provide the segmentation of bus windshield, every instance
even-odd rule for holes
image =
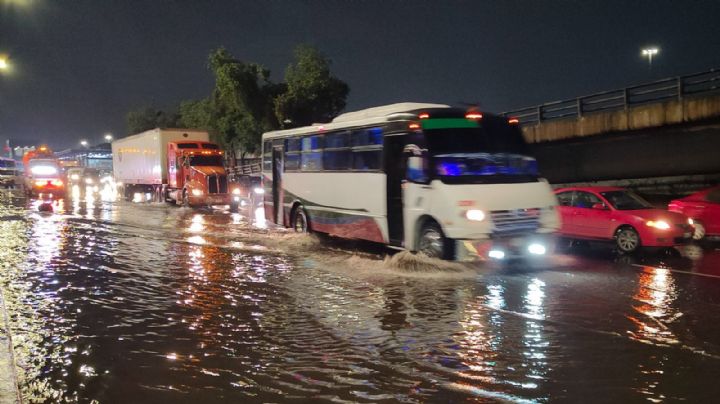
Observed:
[[[449,119],[446,125],[441,122],[433,126],[425,130],[429,153],[433,155],[455,153],[504,153],[523,154],[527,153],[527,146],[518,127],[509,125],[504,118],[488,117],[472,126],[463,123],[466,119],[459,120]],[[453,121],[459,121],[460,125],[455,125]]]
[[[539,174],[536,160],[524,155],[528,148],[518,127],[509,125],[506,120],[496,117],[488,117],[481,122],[470,121],[463,119],[448,119],[443,122],[431,123],[424,131],[434,174],[446,183],[502,183],[537,182]]]

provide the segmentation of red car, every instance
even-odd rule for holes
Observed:
[[[613,240],[621,252],[629,253],[635,251],[642,246],[649,247],[670,247],[688,242],[692,237],[694,230],[691,220],[683,214],[655,208],[641,197],[629,190],[615,187],[575,187],[556,190],[562,222],[560,235],[571,238],[594,240]]]
[[[667,207],[671,211],[682,213],[691,218],[699,223],[694,237],[698,239],[706,235],[710,237],[720,237],[720,186],[701,191],[681,199],[671,201]]]

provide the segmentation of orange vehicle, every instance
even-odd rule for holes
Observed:
[[[27,152],[23,157],[23,161],[26,176],[25,183],[27,193],[32,196],[61,196],[65,194],[66,189],[63,172],[59,161],[55,156],[52,150],[47,145],[42,145],[35,150]]]
[[[206,131],[189,129],[163,129],[158,128],[112,141],[114,179],[127,200],[163,200],[189,206],[228,205],[234,210],[239,202],[239,196],[228,188],[227,174],[224,167],[223,152],[218,145],[209,141],[209,135]]]

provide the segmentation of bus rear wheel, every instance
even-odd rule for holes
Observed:
[[[418,246],[418,251],[429,257],[448,260],[454,258],[452,240],[445,237],[441,229],[437,223],[431,222],[424,225],[419,235]]]
[[[295,209],[293,216],[293,222],[292,220],[293,229],[298,233],[309,233],[310,229],[308,219],[305,211],[302,205],[298,205]]]

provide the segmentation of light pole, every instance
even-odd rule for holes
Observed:
[[[642,56],[648,58],[649,66],[650,70],[652,67],[652,63],[653,57],[659,53],[659,48],[654,46],[652,47],[643,48],[641,51]]]

